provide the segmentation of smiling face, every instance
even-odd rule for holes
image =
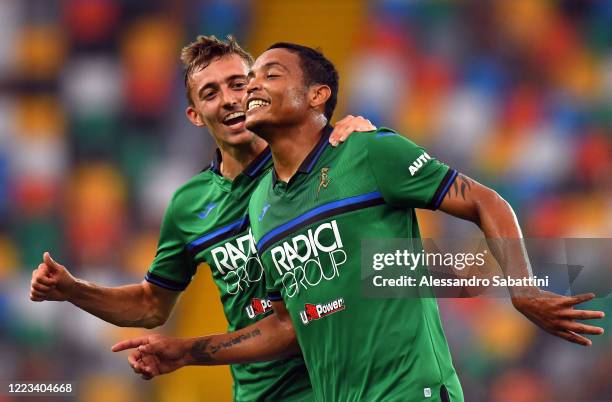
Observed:
[[[242,104],[242,99],[246,94],[248,65],[239,55],[230,54],[212,61],[209,65],[202,69],[194,71],[189,78],[189,89],[193,104],[188,106],[186,112],[188,118],[196,126],[206,126],[219,145],[225,144],[231,146],[236,146],[251,143],[254,139],[254,134],[246,129],[244,110]]]
[[[246,113],[246,126],[249,130],[262,134],[264,138],[270,127],[279,127],[293,125],[303,120],[311,108],[309,100],[309,88],[305,85],[298,55],[285,49],[272,49],[265,52],[256,60],[249,73],[248,93],[243,102]]]

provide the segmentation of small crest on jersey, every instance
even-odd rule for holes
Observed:
[[[253,298],[250,305],[245,308],[248,317],[252,319],[258,316],[266,313],[272,309],[271,303],[269,299],[265,299]]]
[[[217,205],[216,203],[211,203],[206,206],[206,207],[202,212],[198,213],[198,217],[201,219],[205,219],[210,213]]]
[[[329,174],[328,174],[330,169],[329,167],[325,167],[321,169],[320,176],[320,180],[319,185],[317,191],[317,200],[319,195],[322,188],[327,188],[330,182]]]
[[[346,308],[343,298],[339,298],[332,301],[326,303],[312,304],[307,303],[304,310],[300,312],[300,318],[304,325],[306,325],[313,320],[317,320],[337,312],[345,310]]]

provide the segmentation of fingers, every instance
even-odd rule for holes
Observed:
[[[47,296],[50,291],[52,291],[57,282],[56,278],[50,278],[45,276],[46,268],[46,264],[43,263],[39,265],[38,269],[33,270],[32,274],[32,278],[30,292],[30,300],[37,302],[47,300]]]
[[[600,319],[605,317],[605,313],[603,311],[581,310],[568,309],[561,312],[560,316],[567,319],[582,320],[596,319]]]
[[[353,132],[373,131],[377,128],[368,120],[360,116],[355,116],[349,115],[336,123],[334,130],[330,136],[330,142],[332,146],[336,146],[340,143],[344,142]]]
[[[604,329],[600,327],[573,321],[575,319],[596,319],[604,317],[604,313],[600,311],[580,310],[567,310],[560,313],[560,316],[565,318],[557,322],[556,326],[558,329],[553,331],[552,333],[571,342],[585,346],[592,346],[592,340],[578,334],[601,335],[604,333]],[[589,300],[595,295],[591,294],[582,295],[576,296],[573,301],[582,300]]]
[[[352,115],[348,115],[336,122],[334,129],[331,134],[329,140],[330,144],[334,147],[345,140],[350,133],[346,131],[351,127],[346,127],[351,124],[349,123],[356,118]]]
[[[143,374],[149,377],[149,379],[154,377],[160,374],[158,366],[158,360],[152,355],[143,354],[141,359],[141,363],[140,367],[143,372]]]
[[[604,333],[604,329],[600,327],[585,324],[577,322],[572,321],[568,321],[564,325],[566,329],[575,333],[587,334],[596,335],[600,335]]]
[[[149,343],[147,344],[146,344],[138,346],[138,349],[141,353],[146,354],[154,354],[158,352],[157,348],[153,344]]]
[[[30,300],[36,302],[41,302],[46,300],[37,293],[38,292],[32,292],[31,290],[30,295]]]
[[[139,347],[139,346],[144,345],[148,343],[148,337],[144,336],[145,337],[134,338],[126,340],[119,342],[111,347],[111,351],[116,352]]]
[[[355,130],[352,125],[345,125],[340,127],[336,126],[336,127],[330,136],[329,141],[332,146],[336,146],[343,142],[347,139],[349,135],[355,131],[361,131],[359,130]]]
[[[48,267],[45,263],[40,263],[38,268],[33,271],[32,278],[32,283],[39,283],[51,287],[57,285],[57,278],[53,277],[49,277],[48,274],[50,271]]]
[[[579,304],[593,299],[597,296],[593,293],[585,293],[587,294],[582,294],[566,298],[568,299],[564,301],[564,304],[569,305],[574,305]]]
[[[123,341],[116,344],[111,347],[112,352],[116,352],[128,349],[137,348],[128,355],[128,363],[136,374],[140,374],[141,378],[145,380],[149,380],[161,373],[158,367],[158,361],[154,354],[146,354],[141,351],[142,348],[148,345],[149,339],[146,335],[145,337],[135,338]]]
[[[360,121],[356,121],[356,124],[355,131],[369,131],[376,130],[377,127],[373,125],[371,121],[360,116],[357,117],[362,120]]]
[[[348,115],[347,117],[340,121],[336,123],[336,125],[329,138],[329,141],[331,145],[335,147],[336,146],[341,142],[343,142],[345,138],[348,134],[346,125],[342,122],[348,118]]]
[[[51,272],[53,272],[62,267],[62,266],[55,261],[51,256],[49,252],[45,252],[43,255],[43,260]]]
[[[584,346],[591,346],[592,342],[587,338],[579,335],[570,331],[554,331],[553,334],[562,338],[570,342],[578,344]]]
[[[52,287],[40,283],[34,282],[36,283],[32,283],[31,288],[32,289],[40,293],[46,293],[52,290]]]
[[[47,287],[54,287],[57,283],[57,279],[55,278],[50,278],[43,273],[44,274],[39,275],[37,275],[34,279],[35,283],[37,283],[43,285]]]
[[[152,377],[142,363],[142,355],[139,351],[135,351],[128,356],[128,362],[135,374],[140,374],[142,379],[148,380],[152,378]]]
[[[42,293],[32,289],[31,288],[30,295],[31,300],[36,301],[45,301],[47,298],[45,293]],[[37,299],[38,300],[33,300],[33,299]]]
[[[135,374],[140,374],[142,379],[149,380],[156,376],[160,374],[160,372],[157,366],[157,361],[153,355],[146,355],[141,353],[141,352],[137,350],[128,355],[128,362]]]
[[[141,373],[140,366],[139,368],[140,364],[139,362],[142,356],[142,354],[137,350],[129,354],[128,358],[128,362],[133,369],[135,373],[139,374]]]

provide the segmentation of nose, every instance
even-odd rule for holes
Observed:
[[[229,89],[224,89],[222,92],[223,99],[223,103],[224,107],[229,108],[234,107],[239,104],[240,104],[241,100],[241,96],[234,91],[233,91]]]
[[[253,77],[248,80],[248,81],[246,89],[247,91],[247,95],[249,95],[255,91],[261,89],[259,78]]]

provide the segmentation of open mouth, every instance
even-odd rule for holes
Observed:
[[[267,106],[270,105],[270,102],[264,100],[258,99],[253,99],[248,101],[247,108],[247,112],[250,112],[261,107]]]
[[[231,113],[224,118],[222,123],[228,126],[231,126],[244,122],[246,118],[244,112],[240,111],[241,112],[235,112]]]

